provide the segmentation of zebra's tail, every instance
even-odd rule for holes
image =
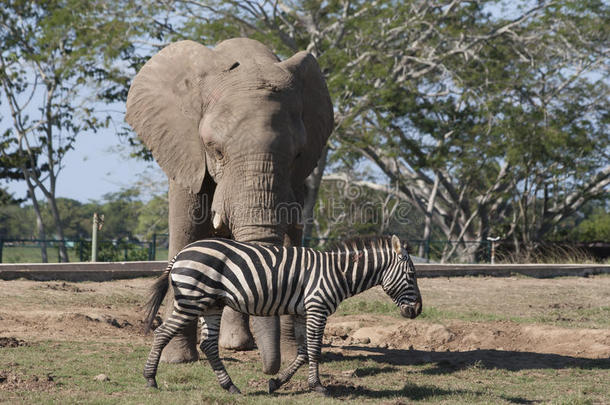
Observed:
[[[171,260],[162,274],[156,280],[151,288],[151,295],[145,306],[146,314],[144,322],[145,333],[148,333],[151,329],[153,322],[169,288],[169,275],[177,256],[176,254]]]

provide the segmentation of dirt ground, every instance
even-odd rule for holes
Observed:
[[[598,276],[587,278],[534,279],[530,278],[488,278],[480,277],[421,279],[420,284],[424,305],[433,308],[438,314],[413,321],[385,314],[332,315],[326,328],[325,341],[331,352],[339,353],[344,349],[368,352],[379,350],[407,352],[444,353],[444,357],[464,351],[504,351],[530,353],[532,362],[540,361],[539,355],[550,354],[577,358],[610,359],[610,331],[607,318],[610,299],[610,276]],[[152,279],[143,278],[99,283],[36,282],[24,280],[0,281],[0,348],[44,340],[107,341],[128,339],[135,342],[150,342],[150,337],[142,334],[142,310]],[[380,289],[374,289],[352,299],[390,301]]]

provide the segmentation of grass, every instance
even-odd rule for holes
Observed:
[[[610,404],[607,382],[610,378],[610,359],[593,360],[578,356],[494,349],[475,350],[465,347],[448,352],[416,345],[417,349],[405,350],[345,342],[346,347],[324,346],[320,369],[322,381],[333,394],[327,399],[306,391],[307,368],[301,369],[289,384],[271,396],[266,393],[268,377],[260,371],[260,362],[255,352],[222,352],[227,370],[245,396],[233,397],[221,389],[206,361],[183,365],[160,364],[158,376],[159,390],[148,390],[141,373],[152,340],[127,329],[114,329],[105,322],[87,322],[80,318],[61,336],[48,332],[49,328],[62,329],[61,314],[110,315],[121,321],[146,300],[146,291],[154,279],[136,279],[102,283],[33,282],[22,280],[0,281],[0,336],[29,336],[27,346],[0,348],[0,404],[192,404],[196,403],[243,404],[338,404],[348,401],[355,404],[449,403],[454,404],[523,404],[530,403],[567,404]],[[444,324],[451,320],[486,323],[501,321],[583,327],[606,328],[610,327],[610,308],[607,304],[609,276],[596,276],[589,278],[562,278],[543,280],[525,278],[489,279],[480,278],[422,279],[420,285],[424,299],[424,313],[415,322]],[[380,289],[373,289],[341,303],[337,315],[383,315],[397,318],[383,318],[384,324],[400,317],[398,309]],[[21,324],[11,319],[16,310],[30,317]],[[94,377],[103,372],[110,381],[95,381]],[[134,326],[138,318],[134,316],[129,319]],[[52,316],[45,311],[56,310]],[[34,328],[26,330],[24,324]]]
[[[527,368],[512,370],[488,366],[485,361],[465,358],[463,363],[436,358],[426,362],[411,362],[397,359],[392,351],[380,357],[325,352],[321,370],[322,378],[334,397],[324,398],[306,391],[306,373],[304,369],[298,372],[293,382],[273,396],[266,394],[266,377],[260,372],[258,361],[240,361],[229,357],[225,363],[234,380],[246,395],[237,397],[224,392],[219,386],[207,362],[175,365],[161,363],[158,376],[159,390],[146,389],[141,371],[149,346],[130,343],[98,343],[41,341],[24,347],[3,348],[0,369],[18,376],[21,381],[46,380],[50,377],[53,381],[39,387],[23,385],[9,391],[0,389],[0,402],[16,404],[20,403],[71,404],[163,404],[174,403],[303,404],[314,403],[337,404],[349,399],[351,403],[403,403],[408,402],[465,404],[470,403],[528,403],[538,401],[560,404],[601,403],[607,402],[606,383],[610,376],[608,361],[567,362],[555,367]],[[102,372],[109,377],[109,381],[95,381],[94,377]]]
[[[2,263],[41,263],[42,261],[41,251],[39,247],[35,246],[10,246],[4,245],[2,251]],[[57,247],[48,246],[47,251],[48,263],[59,263],[59,252]],[[73,261],[78,261],[79,255],[78,249],[74,248],[68,248],[68,256]]]
[[[495,311],[491,308],[489,312],[478,309],[470,309],[457,306],[453,309],[442,308],[425,304],[422,314],[417,318],[433,322],[442,323],[447,320],[459,320],[469,322],[482,322],[505,321],[528,324],[541,323],[555,326],[570,327],[582,327],[605,328],[610,327],[610,306],[601,306],[591,307],[576,305],[558,304],[550,305],[546,308],[533,308],[523,317]],[[364,314],[362,313],[384,315],[398,318],[402,318],[395,304],[387,297],[364,293],[348,299],[340,304],[336,313],[341,316]]]
[[[2,263],[41,263],[42,259],[40,247],[36,246],[26,246],[22,245],[10,246],[5,244],[2,249]],[[48,246],[47,251],[48,263],[59,263],[59,252],[57,246]],[[75,262],[80,261],[81,257],[77,242],[74,248],[67,248],[69,260]],[[158,247],[155,251],[155,260],[167,260],[168,249]],[[83,253],[82,261],[89,261],[88,251]],[[118,257],[117,260],[122,260],[122,257]]]

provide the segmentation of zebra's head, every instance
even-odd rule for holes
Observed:
[[[415,268],[407,250],[406,245],[403,245],[397,236],[393,235],[391,239],[391,249],[392,259],[382,279],[382,288],[393,300],[399,306],[401,315],[412,319],[418,316],[422,310],[422,301],[419,289],[417,283]]]

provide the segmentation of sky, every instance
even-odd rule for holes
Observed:
[[[56,196],[74,199],[83,202],[91,200],[100,200],[104,194],[115,192],[133,185],[144,173],[148,178],[157,179],[161,182],[165,181],[165,175],[154,162],[145,162],[128,157],[127,144],[115,134],[115,128],[101,129],[97,134],[86,133],[79,135],[76,141],[74,150],[69,151],[64,159],[63,168],[58,177]],[[6,183],[0,183],[0,187],[4,187],[17,198],[25,198],[27,189],[23,181],[14,181]],[[0,103],[0,117],[5,117],[5,122],[0,122],[0,130],[4,129],[9,123],[10,114],[5,103]],[[122,121],[124,117],[124,106],[120,106],[122,112],[117,114],[116,119]],[[489,11],[498,11],[502,7],[495,7]]]
[[[127,157],[126,145],[116,134],[113,128],[100,130],[96,135],[87,133],[79,135],[75,145],[75,149],[68,152],[63,163],[63,168],[58,177],[56,196],[69,198],[84,202],[91,200],[100,200],[103,195],[131,186],[136,182],[141,174],[145,173],[154,178],[159,177],[159,181],[165,181],[165,176],[154,162],[146,162]],[[13,181],[0,185],[4,187],[17,198],[25,198],[27,188],[24,181]]]

